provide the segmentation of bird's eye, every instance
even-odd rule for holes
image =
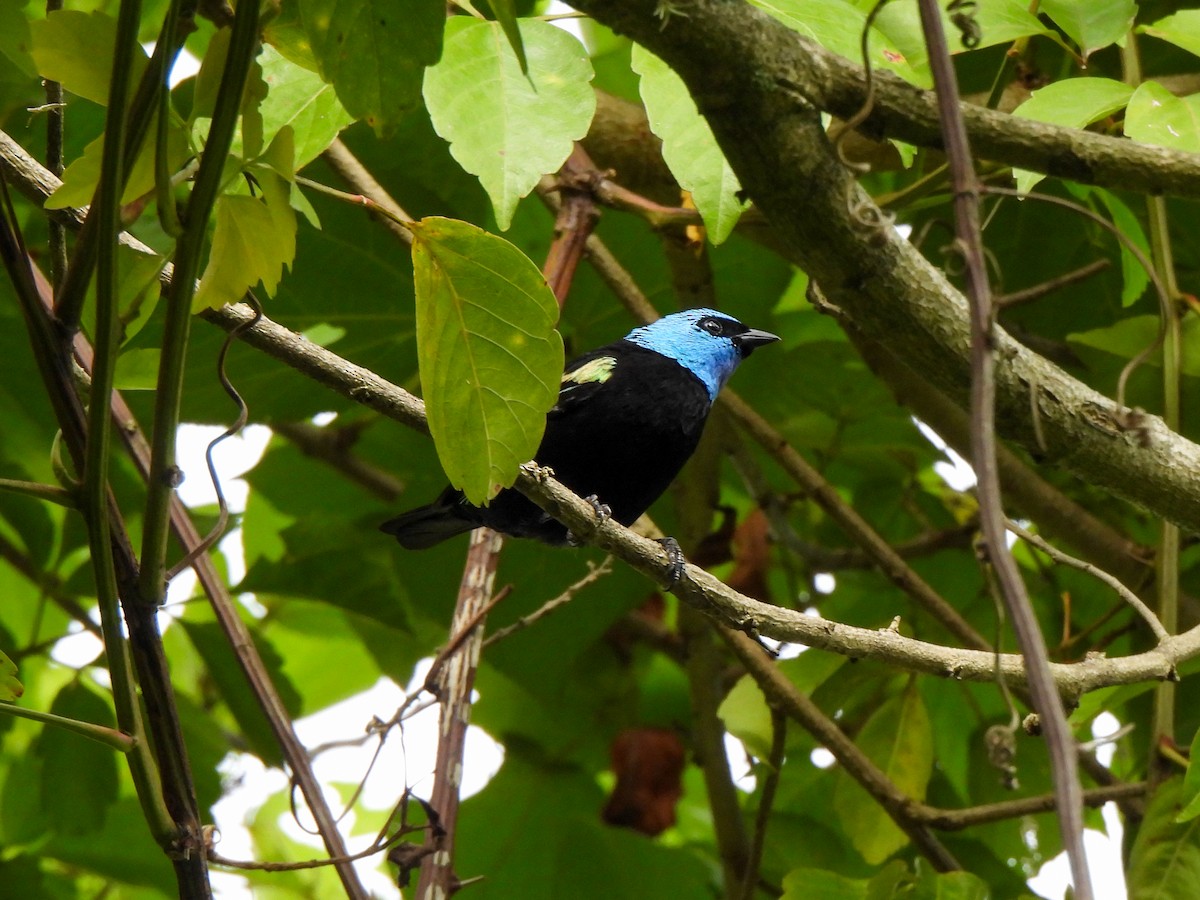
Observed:
[[[714,319],[708,318],[710,319],[704,319],[699,326],[709,333],[715,336],[719,336],[723,330],[721,324]]]

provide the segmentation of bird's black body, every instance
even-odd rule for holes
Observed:
[[[756,346],[778,338],[714,313],[727,333],[725,340],[736,351],[730,360],[721,360],[718,371],[700,368],[693,358],[686,363],[630,340],[638,333],[582,355],[567,364],[558,400],[547,416],[546,432],[534,460],[554,471],[554,477],[582,497],[593,497],[608,507],[614,520],[630,526],[666,489],[698,445],[714,396],[726,376]],[[502,490],[486,508],[469,504],[460,492],[448,487],[434,503],[408,512],[380,526],[408,549],[424,549],[475,527],[486,526],[512,536],[535,538],[555,546],[570,542],[567,529],[514,489]]]

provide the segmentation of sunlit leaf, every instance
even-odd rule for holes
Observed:
[[[471,502],[482,503],[514,482],[518,467],[534,455],[544,430],[545,415],[557,398],[563,364],[562,340],[554,328],[558,315],[557,303],[537,268],[513,245],[474,226],[450,219],[424,219],[414,230],[413,257],[417,315],[418,353],[429,424],[443,466],[453,485],[463,490]]]
[[[723,242],[731,232],[747,204],[738,198],[740,184],[716,142],[709,125],[699,113],[682,80],[656,56],[635,44],[633,52],[633,69],[641,76],[640,89],[652,129],[663,140],[663,156],[680,185],[688,191],[707,228],[709,238],[715,245]]]
[[[87,145],[82,155],[70,164],[64,174],[63,182],[45,202],[45,207],[51,209],[84,206],[91,202],[100,177],[104,140],[103,135]],[[122,196],[122,203],[129,203],[151,192],[155,186],[155,142],[151,140],[144,143],[132,169],[128,172],[126,186]],[[172,174],[181,167],[189,156],[187,137],[183,130],[173,125],[167,131],[167,168]]]
[[[1194,95],[1183,98],[1176,97],[1158,83],[1148,80],[1137,88],[1127,107],[1124,125],[1126,135],[1141,142],[1187,152],[1200,152],[1200,96]]]
[[[1182,10],[1150,24],[1139,26],[1138,31],[1167,41],[1200,57],[1200,10]]]
[[[261,197],[225,194],[218,198],[215,215],[216,225],[210,257],[193,300],[193,309],[216,308],[240,300],[247,290],[261,281],[268,295],[273,295],[285,266],[290,266],[295,254],[295,215],[289,203],[290,191],[285,182],[274,173],[260,170],[257,178],[262,191]]]
[[[1043,0],[1038,10],[1049,16],[1078,46],[1085,60],[1091,53],[1122,40],[1131,29],[1136,11],[1136,0]]]
[[[754,4],[799,33],[814,40],[830,51],[857,62],[861,60],[861,34],[866,22],[866,13],[845,0],[751,0]],[[903,52],[880,30],[872,28],[869,50],[873,67],[890,70],[910,81],[917,81],[918,77],[911,67]]]
[[[518,201],[532,190],[542,175],[556,171],[570,153],[573,142],[586,133],[595,109],[595,95],[590,83],[594,73],[583,47],[574,37],[548,23],[521,19],[520,27],[529,63],[528,78],[523,71],[499,23],[455,18],[447,21],[446,43],[442,61],[426,73],[424,95],[435,129],[450,143],[451,153],[467,172],[477,175],[492,201],[497,222],[503,231],[510,226]]]
[[[1077,128],[1083,128],[1124,108],[1133,94],[1133,87],[1110,79],[1089,77],[1068,79],[1052,83],[1036,91],[1014,111],[1013,115],[1037,121]],[[1018,191],[1025,194],[1046,175],[1014,168]]]
[[[99,11],[89,13],[77,10],[59,10],[49,13],[45,19],[31,21],[32,55],[41,76],[61,82],[65,89],[101,105],[107,104],[116,34],[116,19]],[[141,47],[134,46],[129,82],[131,86],[136,84],[149,58]]]

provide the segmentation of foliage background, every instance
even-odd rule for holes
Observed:
[[[502,236],[529,259],[498,264],[513,284],[548,257],[556,218],[531,192],[581,140],[612,181],[671,209],[694,203],[705,230],[659,219],[649,203],[611,201],[595,231],[658,311],[711,303],[784,338],[740,371],[733,386],[936,591],[989,640],[997,630],[995,604],[973,548],[974,498],[948,488],[934,470],[943,457],[913,422],[912,383],[893,376],[805,298],[806,276],[775,250],[771,223],[741,201],[737,180],[674,73],[652,54],[586,19],[585,46],[517,3],[528,78],[502,27],[421,2],[328,4],[307,0],[271,9],[218,206],[197,307],[220,307],[258,284],[268,317],[409,391],[421,387],[418,360],[436,338],[417,310],[449,301],[496,311],[443,340],[500,339],[548,314],[548,294],[489,286],[484,303],[450,271],[451,293],[417,296],[409,250],[374,219],[294,178],[344,186],[325,152],[336,136],[411,216],[457,219]],[[456,837],[458,874],[487,876],[472,892],[489,896],[735,896],[713,820],[731,812],[709,793],[731,765],[704,752],[701,724],[717,720],[755,757],[756,791],[735,793],[743,851],[756,834],[774,733],[765,697],[702,622],[620,563],[565,608],[487,649],[480,665],[472,720],[505,746],[505,766],[485,790],[465,803]],[[240,611],[290,717],[316,712],[387,677],[405,685],[415,665],[445,643],[463,566],[461,542],[406,555],[376,533],[379,521],[437,494],[449,470],[498,484],[537,446],[530,428],[507,464],[460,439],[471,392],[425,396],[452,423],[437,444],[239,344],[226,367],[256,421],[276,434],[253,472],[241,529],[247,574],[232,590],[255,598]],[[1019,115],[1200,153],[1194,98],[1200,15],[1166,4],[1056,2],[1032,14],[1020,3],[981,3],[982,45],[955,57],[963,92]],[[960,642],[858,553],[850,538],[722,413],[675,491],[652,510],[656,524],[738,589],[779,605],[875,630],[900,617],[903,634],[954,647]],[[798,897],[952,893],[1012,897],[1062,845],[1052,816],[1014,816],[938,835],[969,875],[936,876],[888,814],[842,768],[813,765],[814,736],[792,724],[769,808],[756,895]],[[58,728],[0,715],[0,882],[22,897],[153,897],[177,892],[172,865],[152,842],[121,755]],[[984,732],[1011,717],[997,686],[918,676],[877,661],[811,651],[778,668],[916,800],[952,810],[1049,792],[1043,743],[1017,732],[1018,793],[1007,791],[987,758]],[[1153,338],[1160,306],[1135,258],[1095,222],[1035,201],[991,201],[985,231],[998,291],[1013,293],[1099,261],[1106,267],[1001,313],[1004,328],[1071,375],[1112,396],[1120,369]],[[0,649],[17,664],[22,706],[101,725],[115,723],[104,657],[70,668],[50,659],[56,642],[96,620],[97,588],[80,515],[20,493],[0,490]],[[41,75],[66,85],[66,187],[49,205],[78,206],[90,201],[100,170],[93,143],[102,135],[117,3],[81,0],[59,14],[10,0],[0,7],[0,122],[33,157],[46,158]],[[1125,805],[1130,894],[1189,897],[1200,861],[1195,825],[1172,817],[1199,785],[1177,782],[1200,717],[1187,661],[1173,702],[1149,681],[1103,688],[1084,697],[1070,719],[1081,741],[1103,710],[1135,727],[1118,741],[1110,775],[1130,783],[1166,778],[1154,795]],[[162,635],[202,819],[226,790],[216,766],[234,750],[280,766],[281,748],[246,686],[208,603],[200,596],[171,604]],[[1054,661],[1145,651],[1153,637],[1109,588],[1018,543],[1016,549]],[[0,477],[53,485],[56,420],[42,387],[13,284],[0,281]],[[1197,248],[1194,210],[1184,199],[1159,200],[1170,230],[1155,237],[1145,196],[1051,179],[1037,187],[1095,210],[1161,264],[1167,248],[1182,299],[1181,436],[1195,440],[1196,366],[1189,358]],[[625,729],[666,729],[688,752],[674,825],[654,839],[601,822],[615,738]],[[876,168],[863,182],[940,266],[951,212],[936,149],[863,143]],[[150,267],[122,250],[120,302],[125,328],[115,383],[142,424],[153,422],[165,318]],[[1133,548],[1112,566],[1151,598],[1161,519],[1025,454],[1023,472]],[[489,618],[489,629],[517,621],[579,580],[604,554],[508,543],[496,581],[515,588]],[[203,145],[228,31],[201,17],[185,45],[205,66],[171,91],[170,161],[178,169]],[[618,338],[635,322],[592,268],[580,267],[557,325],[568,354]],[[198,319],[188,341],[181,421],[225,425],[235,414],[213,371],[224,333]],[[852,60],[868,4],[790,1],[754,5]],[[917,86],[930,85],[912,4],[887,6],[872,31],[872,59]],[[331,869],[249,875],[261,895],[330,897],[343,889]],[[129,459],[117,453],[108,477],[137,547],[146,488]],[[282,791],[250,824],[259,860],[308,858],[278,828]],[[19,196],[14,215],[36,262],[49,272],[47,216]],[[1196,548],[1187,537],[1173,572],[1182,592],[1178,631],[1195,624]],[[1163,365],[1156,357],[1131,377],[1127,403],[1162,412]],[[148,200],[127,208],[129,231],[167,257],[173,246]],[[541,334],[542,411],[558,367],[551,332]],[[154,40],[168,4],[155,0],[142,6],[138,39]],[[537,389],[503,373],[488,386],[522,402]],[[1158,735],[1151,710],[1166,701],[1176,712],[1171,734]],[[155,182],[150,170],[125,192],[126,204],[145,197]],[[467,259],[509,252],[479,234]],[[662,7],[664,29],[686,26],[687,10]],[[986,175],[1007,184],[1012,167],[985,160]],[[1140,51],[1138,79],[1120,42]],[[1078,554],[1079,535],[1057,533]]]

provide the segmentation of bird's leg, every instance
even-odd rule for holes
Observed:
[[[664,548],[667,558],[667,588],[672,589],[676,586],[684,574],[686,565],[686,558],[678,542],[672,537],[665,537],[655,540]]]
[[[591,505],[600,523],[611,517],[612,511],[608,505],[601,502],[597,494],[592,494],[583,499]]]

